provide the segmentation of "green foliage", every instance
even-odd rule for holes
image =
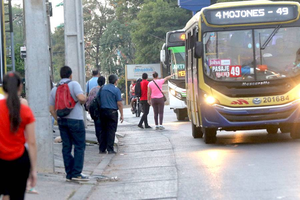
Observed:
[[[88,65],[95,66],[100,71],[102,70],[100,66],[100,54],[101,56],[100,47],[100,39],[107,27],[107,24],[111,22],[114,17],[114,12],[109,5],[108,1],[88,0],[83,0],[83,5],[84,31],[86,47],[85,49],[86,57],[86,64]]]
[[[119,78],[117,87],[121,90],[121,93],[125,93],[126,89],[125,91],[125,76],[123,75],[122,74]]]
[[[108,25],[100,41],[102,55],[101,53],[101,65],[102,69],[111,73],[121,74],[125,74],[124,68],[124,64],[134,61],[133,60],[134,49],[132,47],[130,33],[130,25],[121,24],[119,21],[115,20]]]
[[[159,63],[159,53],[162,45],[165,41],[165,36],[167,31],[173,30],[180,29],[184,27],[186,23],[191,17],[191,13],[189,11],[182,9],[177,6],[177,2],[173,1],[169,2],[162,0],[158,0],[154,1],[150,1],[144,5],[138,15],[137,20],[133,21],[134,25],[132,31],[132,38],[135,45],[136,51],[135,58],[135,63]]]
[[[64,28],[62,27],[60,28],[56,28],[54,32],[51,36],[52,42],[52,58],[53,72],[54,82],[58,82],[60,80],[60,76],[59,71],[62,66],[64,66],[65,62],[65,54],[64,35]]]

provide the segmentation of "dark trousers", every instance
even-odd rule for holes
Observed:
[[[2,195],[1,194],[10,196],[10,200],[22,200],[24,199],[27,181],[29,175],[30,167],[30,162],[27,150],[25,149],[23,155],[15,160],[10,161],[2,160],[0,158],[0,171],[2,172],[1,176],[0,187],[0,196]]]
[[[100,140],[102,129],[101,125],[101,121],[99,117],[98,119],[94,120],[95,129],[97,140],[99,144],[99,151],[100,149]]]
[[[101,115],[100,117],[102,130],[100,136],[100,151],[104,152],[107,148],[107,151],[114,151],[114,147],[115,133],[117,131],[118,119],[118,112],[117,110],[109,109],[101,109]]]
[[[151,103],[153,108],[154,114],[155,125],[158,125],[158,115],[159,117],[159,122],[161,126],[163,122],[164,108],[164,99],[163,97],[161,98],[153,98],[151,99]]]
[[[144,122],[145,127],[149,126],[147,116],[149,114],[149,110],[150,106],[147,101],[148,100],[141,100],[140,102],[142,106],[143,110],[143,114],[140,120],[139,125],[142,125]]]
[[[61,137],[62,141],[62,152],[65,169],[67,176],[66,178],[70,179],[70,178],[79,176],[81,174],[83,167],[84,160],[85,142],[85,129],[83,120],[79,120],[62,118],[63,119],[58,119],[58,123]],[[74,144],[74,157],[72,154],[72,147]]]

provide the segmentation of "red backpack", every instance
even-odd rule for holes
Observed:
[[[66,82],[58,85],[57,88],[55,99],[55,108],[57,115],[57,116],[62,117],[68,116],[74,107],[75,107],[76,103],[71,95],[68,83],[72,81],[68,81]]]

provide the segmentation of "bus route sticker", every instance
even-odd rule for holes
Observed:
[[[230,66],[211,66],[212,73],[213,72],[214,72],[217,78],[226,77],[230,77]]]
[[[229,59],[209,59],[209,66],[220,66],[231,65],[231,60]]]
[[[229,68],[230,73],[230,77],[241,77],[241,65],[232,65],[234,66],[229,66],[230,70]]]

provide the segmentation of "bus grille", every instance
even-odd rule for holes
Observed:
[[[230,114],[222,112],[219,111],[220,114],[229,121],[232,122],[240,122],[253,121],[257,121],[276,120],[285,119],[287,118],[293,113],[294,109],[290,109],[282,112],[268,112],[262,113],[256,114],[258,113],[251,114],[253,113],[245,114]]]

